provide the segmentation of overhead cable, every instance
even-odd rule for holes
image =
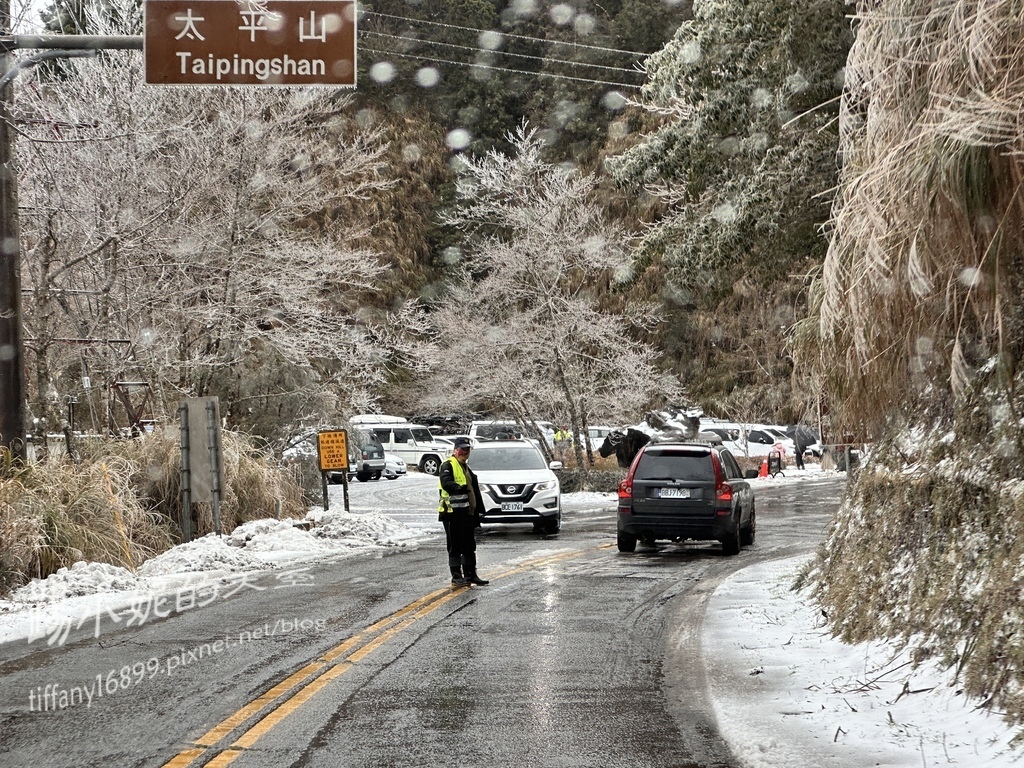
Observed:
[[[482,52],[515,57],[544,62],[599,69],[638,75],[644,74],[641,70],[622,67],[617,67],[570,60],[566,60],[504,51],[492,51],[473,47],[416,38],[414,42],[474,52]],[[400,36],[362,30],[359,35],[367,35],[409,42],[414,40]]]
[[[425,24],[450,29],[480,33],[492,33],[512,39],[518,39],[554,45],[562,45],[586,49],[646,58],[652,54],[590,45],[567,41],[539,38],[492,30],[466,27],[419,19],[369,11],[365,11],[363,15],[399,20],[408,22]]]
[[[363,47],[361,50],[386,56],[391,56],[461,66],[473,67],[490,70],[507,72],[531,76],[546,77],[596,84],[600,85],[638,90],[643,86],[639,85],[598,80],[540,71],[521,70],[503,67],[466,62],[455,61],[411,54],[406,54],[389,51],[382,51]]]

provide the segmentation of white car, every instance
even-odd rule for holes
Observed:
[[[407,474],[407,466],[405,461],[400,457],[394,454],[388,453],[384,453],[385,463],[385,467],[383,471],[383,478],[391,480]]]
[[[502,523],[506,524],[531,523],[537,531],[547,534],[557,534],[561,525],[561,500],[559,479],[552,470],[562,468],[562,462],[547,463],[538,446],[530,439],[482,441],[471,450],[468,464],[479,480],[482,498],[481,524]]]

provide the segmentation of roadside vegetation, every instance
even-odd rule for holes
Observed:
[[[923,1],[867,3],[856,20],[857,37],[847,65],[840,150],[844,165],[828,255],[812,287],[812,314],[802,330],[798,358],[812,363],[837,423],[850,432],[878,437],[870,462],[857,477],[809,576],[832,628],[848,640],[900,637],[922,657],[938,657],[953,668],[964,691],[1017,723],[1024,722],[1024,659],[1020,641],[1024,603],[1019,581],[1024,559],[1024,521],[1021,362],[1024,358],[1024,235],[1024,146],[1018,126],[1024,79],[1024,43],[1017,6],[1009,3],[961,2],[938,4]]]
[[[0,474],[0,594],[33,578],[43,578],[80,560],[108,563],[134,570],[145,561],[181,541],[180,448],[176,433],[168,432],[130,440],[99,440],[81,443],[78,460],[56,457],[23,467],[11,465],[9,452],[0,453],[7,470]],[[220,509],[223,533],[248,520],[275,516],[302,517],[308,509],[300,488],[289,473],[272,465],[247,436],[226,432],[222,434],[224,489]],[[193,505],[193,536],[200,536],[215,530],[209,503]]]

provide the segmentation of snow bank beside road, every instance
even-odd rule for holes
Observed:
[[[875,643],[848,645],[831,637],[816,607],[805,596],[789,589],[808,556],[754,565],[739,571],[722,583],[709,600],[702,639],[709,683],[721,733],[746,768],[834,768],[959,766],[997,768],[1021,765],[1024,754],[1010,748],[1015,732],[996,715],[977,709],[980,702],[966,700],[951,683],[953,675],[930,663],[915,669],[893,644]]]

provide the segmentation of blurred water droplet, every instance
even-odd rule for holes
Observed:
[[[467,148],[470,144],[472,140],[471,134],[465,129],[459,128],[449,132],[446,137],[446,142],[449,147],[454,150],[461,150]]]
[[[602,98],[602,104],[604,108],[610,111],[618,111],[622,109],[626,106],[626,98],[618,91],[608,91]]]
[[[372,65],[369,71],[370,78],[379,83],[386,83],[392,81],[395,77],[397,73],[397,69],[393,63],[386,61],[382,61]]]
[[[773,102],[773,96],[771,92],[764,88],[759,87],[754,90],[751,95],[750,100],[751,105],[759,109],[770,107]]]
[[[409,143],[403,149],[402,154],[403,160],[410,163],[419,161],[422,157],[422,150],[416,143]]]
[[[979,269],[972,267],[967,267],[960,271],[959,278],[961,284],[968,288],[976,288],[981,282],[982,276]]]
[[[441,257],[442,262],[449,266],[457,265],[462,258],[462,253],[461,249],[455,246],[449,246],[443,250]]]
[[[417,85],[428,88],[433,87],[439,84],[441,78],[440,71],[434,67],[422,67],[416,72],[415,79]]]
[[[554,23],[560,26],[564,26],[572,21],[575,15],[574,9],[570,6],[564,3],[560,3],[551,7],[549,11],[550,17]]]
[[[679,55],[680,61],[684,64],[695,64],[701,60],[702,54],[699,42],[695,40],[689,40],[681,46]]]
[[[722,202],[712,210],[712,217],[721,224],[728,224],[736,221],[738,217],[738,212],[736,206],[730,202]]]
[[[719,149],[721,153],[728,157],[731,157],[739,153],[740,149],[740,143],[738,139],[734,137],[728,137],[719,142]]]
[[[478,44],[480,48],[491,51],[498,50],[502,45],[504,41],[504,35],[492,30],[481,32],[478,38]]]
[[[536,14],[538,7],[536,0],[513,0],[509,7],[516,16],[523,17],[528,17]]]
[[[582,13],[577,16],[574,24],[574,28],[577,33],[583,35],[590,35],[596,30],[596,21],[594,17],[587,13]]]

